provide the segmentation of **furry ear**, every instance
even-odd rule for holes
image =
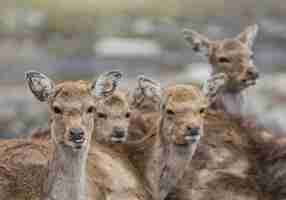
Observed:
[[[209,105],[212,105],[216,100],[218,96],[224,89],[228,80],[227,75],[223,73],[213,74],[204,84],[203,87],[203,92],[207,99]]]
[[[25,73],[26,80],[31,91],[38,100],[42,101],[46,101],[55,94],[55,86],[54,82],[45,75],[39,72],[35,71],[29,71]]]
[[[111,72],[107,72],[99,76],[97,80],[92,82],[90,88],[91,93],[93,96],[100,97],[106,97],[112,95],[118,86],[118,85],[121,80],[123,75],[122,72],[118,71],[109,71]]]
[[[160,102],[161,99],[162,89],[159,82],[157,82],[149,78],[142,75],[141,75],[137,77],[138,83],[137,87],[135,88],[133,93],[132,96],[132,103],[130,104],[137,105],[144,100],[145,96],[146,97],[154,101],[155,102]]]
[[[201,53],[206,56],[209,54],[210,44],[211,46],[211,41],[206,37],[198,33],[197,32],[190,29],[183,29],[182,32],[185,39],[192,47],[193,50],[198,53]]]
[[[141,89],[142,93],[143,94],[149,97],[158,97],[160,99],[161,97],[162,89],[159,82],[157,82],[153,80],[142,75],[141,75],[137,77],[138,81],[138,87]]]
[[[257,36],[258,31],[259,29],[257,24],[254,25],[250,26],[249,26],[241,33],[237,36],[237,39],[241,41],[243,43],[247,45],[250,49],[252,48],[254,43]]]

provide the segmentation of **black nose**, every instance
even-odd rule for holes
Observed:
[[[253,67],[251,69],[250,67],[247,71],[248,76],[254,79],[260,78],[259,77],[259,73],[257,69]]]
[[[83,138],[84,132],[81,128],[71,128],[70,131],[71,140],[74,141],[81,140]]]
[[[186,134],[188,136],[198,136],[200,132],[200,128],[198,127],[187,127]]]
[[[113,135],[114,137],[121,138],[125,137],[125,132],[126,132],[124,128],[118,127],[114,127],[113,131]]]

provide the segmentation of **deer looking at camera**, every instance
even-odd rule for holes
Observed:
[[[5,140],[0,142],[1,150],[1,164],[0,181],[1,199],[30,199],[53,200],[78,200],[95,199],[96,197],[89,194],[89,185],[85,171],[90,140],[94,125],[94,116],[95,104],[92,93],[94,93],[88,82],[80,81],[68,81],[56,84],[45,75],[35,71],[31,71],[26,74],[26,79],[30,89],[37,99],[48,104],[50,117],[50,123],[51,141],[17,140]]]
[[[126,199],[139,200],[150,199],[143,185],[138,177],[137,172],[129,161],[124,153],[122,147],[126,141],[128,134],[128,129],[130,118],[130,112],[128,96],[126,92],[119,90],[119,84],[122,78],[122,73],[117,71],[113,71],[111,72],[103,73],[97,78],[94,85],[96,93],[94,93],[94,99],[96,106],[94,117],[94,127],[91,147],[89,152],[87,168],[88,168],[88,177],[99,187],[101,192],[106,199]],[[32,139],[48,140],[50,136],[50,130],[39,130],[32,135]]]
[[[259,76],[259,72],[253,62],[254,54],[252,49],[258,30],[258,25],[248,26],[241,34],[236,37],[231,39],[216,40],[211,40],[205,36],[202,35],[193,30],[187,29],[183,29],[183,35],[186,40],[192,47],[195,52],[202,53],[208,58],[208,60],[212,67],[212,79],[214,79],[218,82],[226,82],[225,87],[221,89],[221,95],[218,97],[215,105],[223,107],[230,115],[241,117],[241,112],[243,100],[242,92],[247,88],[256,84],[256,81]]]
[[[25,199],[34,200],[80,200],[95,199],[100,200],[108,198],[105,192],[104,185],[95,184],[96,178],[109,178],[110,172],[103,177],[98,176],[90,178],[86,173],[86,168],[88,152],[94,128],[94,116],[96,112],[96,99],[105,97],[97,94],[107,93],[110,88],[104,88],[97,82],[73,81],[67,81],[56,84],[46,76],[38,72],[28,72],[26,78],[32,92],[40,101],[44,101],[48,103],[50,112],[50,130],[51,140],[43,139],[22,140],[18,139],[10,140],[2,140],[0,143],[1,162],[0,167],[0,184],[1,200],[20,200]],[[110,157],[102,156],[103,151],[96,151],[96,155],[101,157],[101,165],[112,166],[112,158],[117,156]],[[127,177],[123,183],[130,184],[136,188],[136,180],[131,173],[127,173]],[[123,168],[123,173],[129,170],[118,164],[121,168],[114,172],[109,168],[108,170],[114,175]],[[119,182],[125,179],[116,179],[116,176],[111,180]],[[119,72],[111,72],[114,76],[118,77]],[[138,198],[129,198],[132,199],[142,199],[138,191]]]
[[[145,77],[139,77],[138,86],[134,92],[132,104],[139,114],[132,112],[131,119],[135,125],[129,130],[130,138],[137,138],[143,135],[143,139],[127,145],[130,160],[139,171],[143,180],[147,186],[154,199],[162,200],[166,198],[182,177],[184,171],[189,164],[195,151],[197,145],[203,133],[203,116],[205,108],[208,104],[207,100],[200,90],[190,85],[177,85],[168,87],[163,91],[157,83]],[[151,122],[148,129],[148,121]],[[136,130],[136,126],[140,131]]]

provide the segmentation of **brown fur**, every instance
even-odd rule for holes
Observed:
[[[175,190],[169,195],[168,200],[213,200],[217,199],[224,200],[270,200],[283,199],[283,175],[279,177],[274,176],[284,172],[283,158],[285,152],[279,146],[275,147],[272,140],[273,136],[263,130],[256,128],[250,128],[246,129],[240,126],[240,121],[229,118],[225,113],[208,113],[206,117],[205,130],[205,134],[200,143],[189,167]]]
[[[200,134],[202,134],[202,124],[203,120],[201,114],[199,114],[199,109],[205,106],[206,101],[201,93],[194,86],[179,85],[167,87],[164,92],[161,103],[161,109],[157,116],[153,115],[155,122],[153,122],[154,126],[149,126],[148,130],[147,137],[138,144],[129,146],[130,159],[135,166],[139,170],[144,181],[147,185],[152,194],[153,198],[163,200],[175,186],[182,176],[185,169],[188,165],[196,148],[198,137],[193,143],[189,142],[185,139],[186,127],[200,127]],[[174,112],[174,117],[172,112]]]
[[[278,138],[273,138],[269,141],[265,142],[264,144],[257,147],[259,154],[257,161],[259,166],[258,171],[258,175],[257,180],[259,184],[264,192],[272,194],[274,200],[281,200],[286,198],[285,182],[286,172],[285,174],[286,146],[286,137]]]
[[[129,161],[124,151],[123,144],[128,135],[129,118],[131,118],[125,114],[129,114],[130,110],[129,106],[127,93],[118,89],[112,90],[112,94],[104,98],[95,98],[96,106],[96,111],[94,119],[95,124],[92,143],[92,149],[90,150],[88,166],[88,174],[91,180],[98,186],[105,197],[111,199],[126,199],[137,200],[150,199],[150,197],[145,190],[143,185],[137,175],[137,172]],[[125,130],[126,138],[117,143],[112,141],[113,133],[115,127],[119,127]],[[42,131],[38,130],[31,136],[34,138],[47,139],[50,134],[48,130]],[[100,117],[103,113],[106,117]],[[108,168],[109,165],[112,169]]]

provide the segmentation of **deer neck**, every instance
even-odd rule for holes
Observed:
[[[156,141],[152,149],[150,158],[148,162],[147,170],[145,175],[148,183],[150,185],[150,189],[154,195],[154,199],[164,200],[170,192],[174,189],[178,182],[182,177],[188,165],[189,165],[196,147],[196,144],[186,145],[179,146],[164,140],[161,134],[166,134],[166,132],[163,128],[164,119],[160,119],[160,127],[158,130]],[[174,131],[173,129],[169,131]]]
[[[78,151],[75,151],[69,147],[60,145],[56,145],[53,158],[49,164],[49,172],[48,177],[45,188],[44,196],[43,200],[86,200],[87,198],[86,177],[85,170],[87,158],[87,149],[83,149]]]
[[[242,117],[243,106],[244,98],[242,93],[240,92],[226,91],[222,93],[220,100],[225,111],[232,116],[240,118],[241,117]]]

